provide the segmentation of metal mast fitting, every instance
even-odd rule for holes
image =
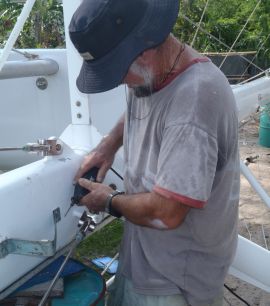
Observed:
[[[51,156],[58,155],[62,154],[63,150],[63,148],[61,144],[57,138],[55,137],[51,137],[47,139],[40,139],[35,143],[27,143],[25,146],[21,147],[4,147],[0,148],[0,152],[5,151],[15,151],[19,150],[28,152],[29,153],[36,153],[42,156]]]

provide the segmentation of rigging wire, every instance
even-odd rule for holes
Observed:
[[[245,74],[248,70],[251,65],[257,57],[259,53],[264,46],[268,40],[270,36],[270,33],[265,40],[261,45],[257,52],[252,59],[250,64],[248,65],[246,69],[241,76],[240,80],[241,79],[242,79]]]
[[[205,14],[210,0],[207,0],[207,1],[202,14],[198,25],[194,36],[190,46],[193,47],[194,44],[198,33],[199,29],[201,26],[201,24]]]
[[[12,51],[21,55],[22,55],[28,59],[34,59],[39,58],[39,55],[27,52],[28,51],[21,51],[14,48],[12,48]]]
[[[250,20],[257,9],[261,2],[261,0],[259,0],[256,5],[246,22],[242,29],[235,40],[230,49],[228,53],[223,60],[220,66],[218,67],[221,69],[227,58],[229,54],[230,54],[234,47],[237,42],[245,29]]]
[[[235,86],[242,85],[255,79],[261,76],[262,75],[268,75],[270,73],[270,69],[265,69],[267,70],[264,70],[256,75],[246,80],[245,80]]]
[[[218,38],[213,35],[201,27],[200,26],[200,31],[211,37],[211,38],[215,40],[225,47],[229,49],[230,49],[230,46],[223,42]],[[245,57],[241,55],[239,55],[242,59],[249,63],[264,73],[265,73],[265,70],[264,70],[258,66],[254,63],[253,63],[248,59]],[[194,22],[188,17],[182,13],[179,14],[185,19],[185,20],[189,22],[193,25],[197,26],[198,25]]]

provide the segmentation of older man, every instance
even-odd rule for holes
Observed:
[[[103,92],[124,83],[128,86],[127,110],[115,127],[85,159],[77,175],[80,184],[91,191],[80,202],[94,212],[107,211],[113,215],[125,217],[125,226],[116,281],[110,292],[109,305],[122,306],[154,305],[203,306],[221,306],[224,279],[236,250],[239,188],[239,168],[237,135],[238,127],[237,113],[233,94],[225,77],[209,60],[170,34],[178,13],[178,0],[85,0],[74,14],[70,26],[70,37],[84,59],[84,63],[77,81],[78,89],[86,93]],[[80,178],[86,171],[94,166],[100,167],[97,181],[101,182],[113,162],[115,153],[124,144],[124,177],[125,193],[115,191],[101,183],[94,183]]]

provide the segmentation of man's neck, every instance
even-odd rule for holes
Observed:
[[[156,62],[156,72],[155,76],[154,87],[160,87],[162,83],[163,83],[168,79],[171,74],[180,69],[186,52],[186,45],[178,40],[171,34],[166,40],[159,48],[159,55]]]

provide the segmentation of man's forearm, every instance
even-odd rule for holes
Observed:
[[[119,195],[113,198],[112,204],[113,208],[119,212],[127,219],[131,222],[138,225],[145,226],[158,229],[172,229],[180,226],[184,219],[190,208],[189,207],[178,202],[167,199],[161,196],[154,192],[147,193],[142,193],[131,195]]]
[[[125,114],[123,114],[118,121],[114,127],[105,138],[106,138],[106,141],[110,142],[112,147],[113,147],[114,151],[117,151],[123,144],[124,123],[125,121]]]

